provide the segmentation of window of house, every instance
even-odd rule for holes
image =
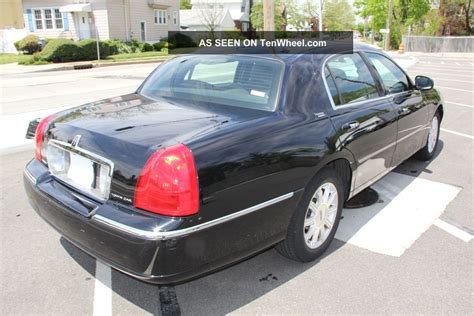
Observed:
[[[173,24],[176,25],[178,24],[178,16],[177,11],[174,11],[173,14]]]
[[[37,30],[43,29],[43,24],[42,11],[38,9],[35,9],[34,12],[35,26]]]
[[[59,9],[54,9],[55,19],[55,27],[58,29],[62,29],[63,27],[63,19],[62,14]]]
[[[155,13],[155,24],[160,24],[162,25],[167,24],[167,11],[165,10],[156,10]]]
[[[360,56],[359,54],[353,54],[351,55],[341,55],[333,58],[327,62],[327,67],[334,81],[341,100],[341,104],[348,104],[356,102],[368,100],[379,96],[378,90],[375,81],[366,64]]]
[[[63,29],[63,18],[62,14],[58,8],[45,8],[43,9],[33,9],[33,16],[36,30],[49,29]]]
[[[46,29],[53,29],[53,25],[52,14],[51,9],[45,9],[44,12],[44,17]]]

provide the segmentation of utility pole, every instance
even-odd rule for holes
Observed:
[[[391,29],[390,31],[391,18],[393,10],[393,0],[388,0],[388,13],[386,26],[385,41],[385,50],[388,51],[390,47],[390,35]]]
[[[321,32],[323,31],[323,15],[322,4],[322,0],[319,0],[319,10],[318,14],[319,12],[318,27],[318,31]]]
[[[275,18],[274,16],[275,12],[275,8],[274,1],[272,0],[263,0],[263,5],[264,25],[264,31],[275,31]]]

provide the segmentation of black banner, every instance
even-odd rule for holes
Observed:
[[[215,32],[195,31],[170,31],[168,34],[168,49],[169,54],[318,54],[353,53],[353,32],[288,32],[284,31],[266,32],[213,31]]]

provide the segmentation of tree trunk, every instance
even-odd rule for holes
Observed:
[[[445,25],[445,14],[448,0],[440,0],[439,8],[438,10],[438,14],[439,16],[442,20],[440,27],[437,33],[438,36],[440,36],[444,35]]]
[[[465,2],[467,2],[467,6],[466,8],[466,3],[464,4],[465,10],[466,24],[466,28],[467,34],[471,34],[472,30],[471,31],[470,20],[470,16],[471,0]]]

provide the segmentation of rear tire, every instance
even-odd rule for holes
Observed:
[[[440,126],[440,115],[437,111],[430,123],[430,129],[425,146],[421,149],[415,154],[415,158],[422,161],[426,161],[431,160],[436,152],[437,147],[439,138]]]
[[[312,261],[321,256],[328,247],[334,238],[340,219],[343,205],[344,195],[344,188],[339,174],[332,168],[326,167],[317,174],[307,187],[301,200],[290,221],[287,234],[287,238],[278,244],[276,248],[279,253],[286,257],[296,261],[307,262]]]

